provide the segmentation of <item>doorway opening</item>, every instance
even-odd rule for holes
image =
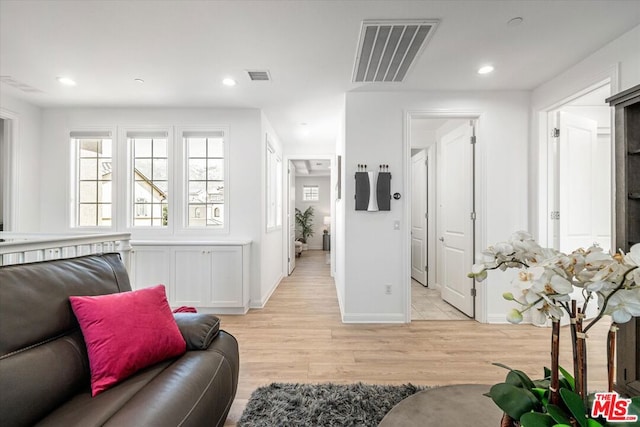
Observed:
[[[297,265],[295,261],[313,252],[316,258],[321,251],[326,264],[329,264],[332,277],[334,264],[333,238],[331,232],[334,221],[334,197],[333,156],[325,155],[317,156],[302,156],[288,157],[286,163],[286,212],[287,226],[285,232],[285,250],[287,254],[284,258],[287,264],[285,270],[290,276]],[[295,217],[298,212],[306,217],[310,217],[310,235],[303,237],[301,227]]]
[[[587,248],[595,244],[607,252],[613,250],[612,241],[614,227],[613,170],[612,110],[605,101],[612,93],[611,79],[606,79],[574,94],[540,113],[546,124],[540,142],[546,146],[546,156],[541,159],[547,171],[546,199],[542,200],[540,214],[544,219],[540,238],[547,245],[567,254],[579,248]],[[585,314],[589,319],[597,314],[597,306],[591,305]],[[578,289],[571,295],[580,304],[584,297]]]
[[[547,167],[548,173],[547,196],[547,244],[563,252],[570,252],[580,247],[586,248],[596,243],[606,251],[611,250],[613,226],[612,169],[612,122],[611,109],[605,101],[611,94],[611,86],[608,80],[590,88],[586,91],[570,98],[546,111],[547,121]]]
[[[466,276],[467,271],[460,266],[473,265],[475,238],[475,163],[476,117],[424,115],[409,115],[408,129],[410,153],[409,205],[410,211],[410,285],[411,320],[467,320],[475,317],[475,283]]]

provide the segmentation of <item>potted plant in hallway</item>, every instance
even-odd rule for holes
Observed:
[[[303,245],[303,250],[308,250],[308,238],[314,235],[313,226],[313,222],[314,210],[312,206],[309,206],[303,213],[299,208],[295,208],[296,213],[295,215],[296,223],[299,228],[299,232],[301,237],[298,239]]]
[[[506,413],[501,426],[520,426],[524,427],[547,426],[593,427],[614,425],[621,426],[637,426],[640,419],[640,397],[626,399],[613,392],[613,377],[616,324],[628,322],[634,316],[640,316],[640,244],[633,245],[628,254],[621,252],[611,255],[595,245],[585,249],[580,248],[567,255],[553,248],[541,248],[527,232],[516,232],[509,241],[495,244],[483,252],[484,262],[474,265],[469,276],[479,281],[485,280],[488,270],[515,268],[519,270],[512,282],[518,290],[515,295],[509,292],[502,294],[504,298],[520,305],[508,313],[507,320],[512,323],[521,323],[524,313],[530,313],[532,324],[544,325],[551,321],[551,365],[541,380],[531,380],[524,372],[499,365],[509,370],[505,382],[494,385],[488,395]],[[590,394],[587,390],[587,332],[605,316],[611,316],[612,322],[607,339],[608,392]],[[559,365],[560,318],[568,314],[573,361],[573,376]],[[597,314],[590,320],[586,319],[587,308],[594,299],[598,306]],[[581,290],[584,300],[579,306],[572,294],[575,288]]]

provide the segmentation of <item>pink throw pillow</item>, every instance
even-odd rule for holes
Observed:
[[[127,292],[96,296],[69,296],[70,303],[77,318],[86,343],[91,373],[92,396],[95,396],[141,369],[169,358],[178,356],[186,352],[186,343],[179,330],[167,300],[164,284],[153,287]]]

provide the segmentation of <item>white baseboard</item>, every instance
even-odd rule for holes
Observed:
[[[499,314],[488,314],[487,317],[487,323],[492,324],[507,324],[509,323],[506,318],[506,315],[503,313]]]
[[[336,285],[336,291],[339,305],[340,315],[341,313],[341,318],[344,319],[344,307],[341,293],[339,291],[337,288],[337,283]]]
[[[258,301],[251,299],[249,307],[253,309],[260,309],[264,308],[264,307],[275,291],[284,277],[281,273],[274,283],[265,297]]]

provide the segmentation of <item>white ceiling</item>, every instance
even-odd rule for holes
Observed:
[[[330,176],[330,161],[327,159],[306,159],[304,160],[291,160],[295,167],[296,176]]]
[[[395,1],[241,1],[152,1],[0,0],[0,74],[43,92],[31,94],[1,82],[1,91],[41,106],[198,107],[262,108],[284,144],[334,144],[347,91],[483,90],[531,90],[640,23],[640,0],[507,1]],[[352,83],[351,79],[361,22],[366,19],[403,19],[408,18],[438,19],[440,24],[403,83]],[[245,70],[270,70],[272,82],[250,82]],[[495,65],[495,73],[483,76],[476,74],[477,68],[486,62]],[[63,87],[56,80],[57,75],[75,78],[77,87]],[[234,88],[224,87],[220,81],[229,75],[239,82]],[[525,18],[520,26],[507,26],[508,20],[518,16]],[[145,79],[145,84],[134,83],[135,78]]]

